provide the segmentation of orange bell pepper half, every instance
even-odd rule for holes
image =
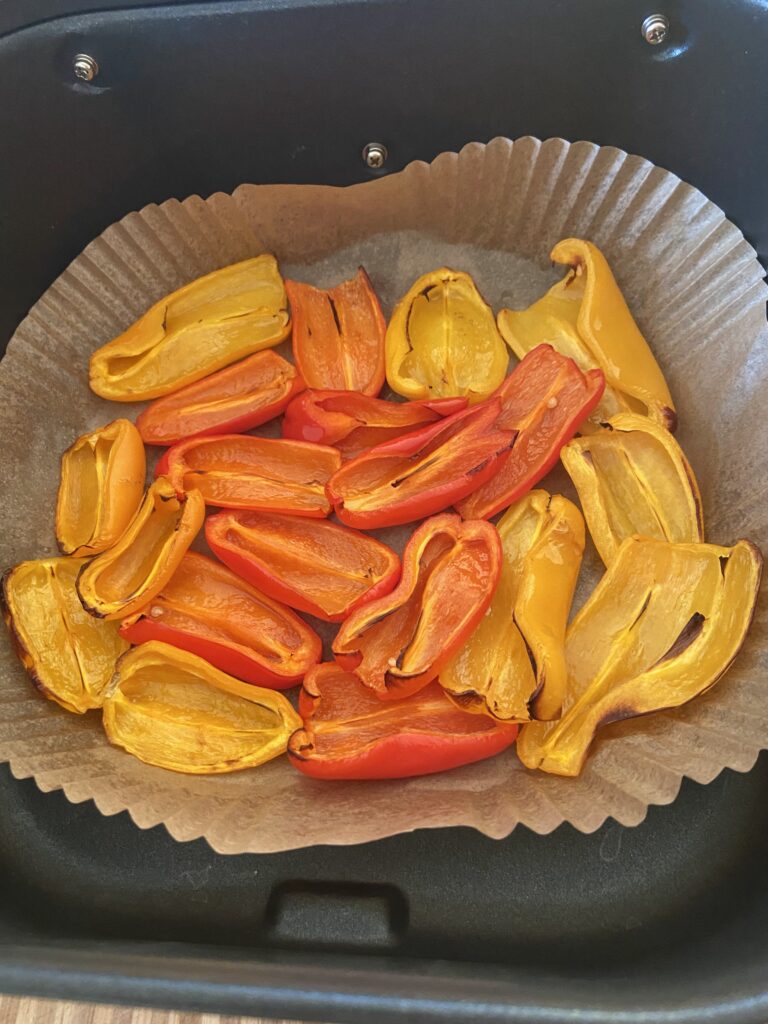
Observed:
[[[206,504],[227,508],[260,509],[294,515],[323,518],[329,514],[331,507],[324,488],[342,461],[335,448],[282,439],[268,439],[247,435],[232,434],[184,441],[168,449],[158,463],[155,474],[168,476],[178,493],[198,488]]]
[[[308,386],[315,388],[351,390],[374,396],[381,390],[385,379],[385,344],[386,324],[379,302],[367,273],[361,266],[355,277],[328,290],[320,289],[308,284],[287,280],[285,284],[293,319],[293,350],[296,363]]]
[[[432,681],[471,634],[487,610],[499,580],[503,557],[500,539],[495,527],[486,521],[463,522],[457,515],[445,514],[428,519],[416,529],[405,548],[401,581],[390,594],[365,603],[343,623],[333,644],[334,657],[346,669],[353,672],[383,700],[400,698],[416,692]]]
[[[250,683],[275,689],[283,689],[297,684],[311,667],[320,660],[322,649],[320,637],[290,609],[266,596],[225,566],[202,554],[190,551],[186,553],[171,579],[148,605],[121,623],[120,636],[134,644],[157,640],[197,655],[227,674]]]
[[[358,392],[308,389],[293,399],[286,409],[282,427],[283,437],[336,446],[344,459],[350,459],[379,444],[420,428],[466,408],[467,397],[459,397],[410,402],[394,402],[364,395]]]
[[[327,621],[341,621],[361,604],[391,591],[400,576],[400,559],[390,548],[369,536],[331,522],[255,512],[230,511],[208,517],[205,528],[207,542],[216,555],[236,573],[270,596],[292,607]]]
[[[604,391],[605,381],[602,371],[597,369],[583,373],[572,359],[559,354],[550,345],[542,344],[532,350],[506,379],[494,396],[503,406],[496,426],[517,431],[514,447],[497,474],[455,506],[464,518],[489,518],[515,502],[532,488],[553,468],[565,443],[570,440],[598,403]]]
[[[438,683],[431,683],[418,693],[385,705],[352,674],[332,662],[313,667],[305,678],[299,699],[299,711],[304,725],[290,737],[288,751],[290,762],[303,774],[320,779],[374,779],[403,778],[443,771],[488,758],[510,746],[517,736],[517,725],[495,723],[490,717],[470,714],[456,708],[445,695]]]
[[[490,479],[509,456],[516,435],[515,431],[498,426],[502,407],[499,399],[493,399],[377,446],[343,465],[329,481],[327,492],[339,519],[350,526],[367,529],[403,524],[432,515],[459,501]]]
[[[137,418],[136,424],[144,443],[158,445],[171,445],[185,438],[247,431],[277,417],[306,385],[296,368],[272,350],[264,350],[151,403]]]

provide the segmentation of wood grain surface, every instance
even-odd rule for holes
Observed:
[[[0,996],[0,1024],[299,1024],[299,1022],[267,1020],[263,1018],[224,1016],[213,1014],[203,1014],[78,1003],[60,1001]]]

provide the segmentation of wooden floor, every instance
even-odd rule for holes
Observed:
[[[298,1024],[290,1021],[268,1021],[262,1018],[222,1016],[214,1014],[200,1014],[107,1006],[99,1006],[77,1003],[0,996],[0,1024]]]

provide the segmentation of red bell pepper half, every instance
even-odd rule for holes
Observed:
[[[492,399],[410,433],[379,445],[343,465],[329,481],[327,492],[338,518],[348,525],[365,530],[407,523],[441,511],[474,491],[498,472],[509,454],[515,439],[515,431],[497,426],[502,406],[498,399]]]
[[[558,353],[549,344],[541,344],[530,351],[502,384],[493,397],[501,401],[502,410],[496,425],[518,433],[511,453],[497,473],[467,497],[455,503],[458,512],[467,519],[488,518],[510,505],[537,484],[554,466],[565,443],[573,437],[580,425],[596,406],[604,392],[605,382],[602,370],[596,369],[583,373],[573,360]]]
[[[392,591],[400,575],[400,561],[397,554],[380,542],[359,532],[327,521],[253,512],[233,511],[219,513],[207,519],[205,529],[207,542],[216,555],[234,571],[271,596],[297,609],[327,621],[340,621],[363,603]]]
[[[331,507],[324,488],[341,462],[340,455],[335,448],[282,439],[268,439],[247,435],[234,434],[190,439],[168,448],[156,466],[155,475],[167,475],[178,493],[197,488],[207,504],[227,508],[259,509],[287,514],[322,518],[328,515]]]
[[[438,676],[440,670],[469,637],[488,608],[499,579],[502,562],[502,547],[496,527],[485,521],[463,522],[458,515],[444,514],[427,520],[415,530],[404,550],[402,575],[398,586],[387,595],[365,603],[344,621],[333,643],[334,657],[346,669],[353,672],[383,700],[399,698],[418,691]]]
[[[320,660],[322,647],[320,637],[294,612],[268,597],[223,565],[199,553],[187,552],[170,581],[149,605],[122,622],[120,634],[134,644],[158,640],[198,655],[221,670],[247,682],[275,689],[282,689],[296,685],[310,668]]]
[[[285,285],[290,304],[293,327],[293,350],[296,363],[308,386],[315,388],[354,390],[367,395],[376,395],[382,388],[385,377],[385,340],[386,323],[377,297],[365,270],[361,267],[355,277],[328,290],[323,290],[304,283],[286,280]]]
[[[491,757],[510,746],[516,738],[518,726],[496,723],[491,717],[463,712],[450,702],[438,683],[431,683],[418,693],[385,705],[352,674],[332,662],[313,667],[305,678],[299,699],[299,710],[304,727],[294,733],[289,742],[288,753],[291,763],[304,774],[315,778],[357,780],[403,778],[443,771]]]
[[[420,428],[466,408],[467,397],[456,397],[410,402],[393,402],[364,395],[358,392],[308,389],[292,400],[285,412],[282,427],[283,437],[336,446],[344,459],[350,459],[374,446]]]
[[[247,431],[277,417],[306,385],[295,367],[272,350],[264,350],[151,403],[137,418],[136,425],[145,444],[170,445],[186,438]]]

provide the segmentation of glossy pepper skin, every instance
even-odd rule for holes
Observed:
[[[148,764],[187,774],[222,774],[257,766],[284,753],[291,734],[301,726],[301,720],[283,694],[243,682],[224,673],[196,655],[161,642],[151,641],[132,649],[119,660],[104,703],[103,721],[108,740]]]
[[[596,245],[584,240],[571,238],[559,242],[550,253],[552,261],[570,267],[566,276],[533,305],[522,311],[503,309],[498,315],[498,325],[502,336],[516,355],[521,359],[536,345],[546,342],[563,354],[574,359],[584,372],[598,367],[605,373],[606,393],[591,422],[592,428],[620,412],[641,412],[672,431],[676,425],[676,414],[668,386],[651,350],[634,321],[606,259]]]
[[[386,333],[387,380],[393,390],[407,398],[421,400],[440,397],[466,396],[471,404],[487,397],[501,384],[507,371],[509,356],[496,325],[491,308],[485,302],[468,274],[444,267],[419,277],[395,308]]]
[[[236,510],[224,512],[208,517],[205,528],[207,542],[216,555],[236,573],[270,596],[292,607],[326,621],[339,622],[361,605],[392,590],[400,576],[400,560],[394,551],[372,537],[328,521]]]
[[[260,352],[153,402],[137,417],[136,424],[144,443],[167,446],[187,438],[241,432],[255,428],[280,415],[291,401],[306,385],[294,366],[271,349]]]
[[[114,544],[124,531],[137,511],[143,496],[146,472],[145,453],[141,438],[135,426],[128,419],[118,419],[97,430],[79,437],[62,457],[55,523],[57,540],[62,553],[79,557],[97,554]]]
[[[561,459],[576,488],[593,541],[604,563],[609,566],[624,539],[635,534],[676,542],[695,542],[704,540],[702,501],[694,473],[680,446],[668,430],[646,416],[624,412],[614,417],[597,432],[570,441],[561,451]]]
[[[497,525],[503,549],[503,563],[500,580],[489,609],[463,647],[440,672],[440,683],[457,705],[466,710],[490,715],[498,720],[524,722],[533,718],[547,720],[559,716],[566,685],[565,643],[566,626],[585,544],[585,523],[577,507],[562,496],[535,489],[507,510]]]
[[[308,284],[285,280],[293,323],[292,343],[295,361],[308,386],[313,388],[349,390],[372,396],[377,395],[383,386],[385,377],[384,342],[386,323],[377,297],[366,271],[361,266],[355,277],[327,290],[320,289]]]
[[[754,611],[762,568],[762,555],[749,541],[739,541],[732,549],[708,544],[672,544],[659,540],[634,537],[625,540],[608,570],[569,627],[566,640],[568,680],[561,720],[550,723],[532,723],[523,727],[517,749],[525,766],[570,777],[580,774],[596,731],[606,724],[684,704],[711,687],[730,667],[744,640]]]
[[[165,477],[160,477],[150,486],[134,519],[115,545],[83,566],[77,580],[77,591],[85,610],[100,618],[122,619],[141,608],[155,597],[169,581],[203,523],[205,506],[202,496],[196,490],[180,495]]]
[[[342,461],[335,448],[281,439],[269,439],[247,435],[232,434],[184,441],[166,450],[156,467],[156,474],[167,475],[179,493],[196,487],[207,504],[225,508],[257,509],[310,517],[326,517],[332,509],[325,490],[326,485]]]
[[[524,358],[506,379],[494,397],[501,402],[502,410],[496,426],[516,432],[516,439],[512,451],[494,476],[455,506],[464,518],[489,518],[513,503],[534,486],[551,470],[557,461],[563,444],[570,439],[600,399],[604,386],[603,374],[599,369],[583,374],[572,360],[557,353],[550,345],[540,345]]]
[[[322,648],[321,639],[304,621],[283,605],[269,598],[225,566],[202,554],[187,551],[167,585],[143,609],[123,621],[120,631],[122,637],[134,644],[158,640],[200,656],[222,671],[249,683],[281,690],[296,685],[310,668],[320,660]]]
[[[7,571],[2,580],[2,601],[4,615],[17,655],[40,693],[71,712],[81,714],[102,704],[106,688],[112,676],[117,658],[128,649],[128,643],[118,635],[117,624],[96,619],[83,609],[75,587],[78,573],[86,563],[84,559],[62,557],[23,562]]]
[[[495,527],[484,521],[464,522],[456,515],[445,514],[428,519],[416,529],[404,549],[401,581],[390,594],[364,604],[343,623],[333,643],[334,658],[346,669],[353,672],[382,700],[397,699],[416,692],[431,682],[472,633],[489,606],[500,576],[502,560],[501,542]]]
[[[517,726],[494,723],[491,719],[463,712],[450,703],[437,683],[432,683],[416,694],[385,705],[352,674],[333,662],[314,667],[305,678],[299,700],[299,711],[304,725],[289,740],[288,753],[291,763],[304,774],[318,779],[382,779],[411,777],[443,771],[491,757],[510,746],[516,738]]]
[[[98,395],[109,400],[130,402],[157,398],[177,390],[262,349],[276,345],[289,334],[290,322],[284,285],[274,256],[266,254],[220,269],[195,280],[160,300],[123,333],[94,352],[90,361],[90,387]]]
[[[501,403],[497,398],[480,406],[470,408],[398,438],[381,444],[346,463],[331,478],[327,487],[328,496],[339,519],[350,526],[367,529],[403,524],[437,513],[465,497],[491,479],[510,456],[516,435],[514,430],[499,426]]]
[[[468,403],[465,397],[438,399],[419,402],[392,402],[349,391],[312,390],[308,389],[292,400],[285,413],[282,428],[283,437],[335,446],[344,460],[355,457],[370,448],[418,429],[464,409]]]

